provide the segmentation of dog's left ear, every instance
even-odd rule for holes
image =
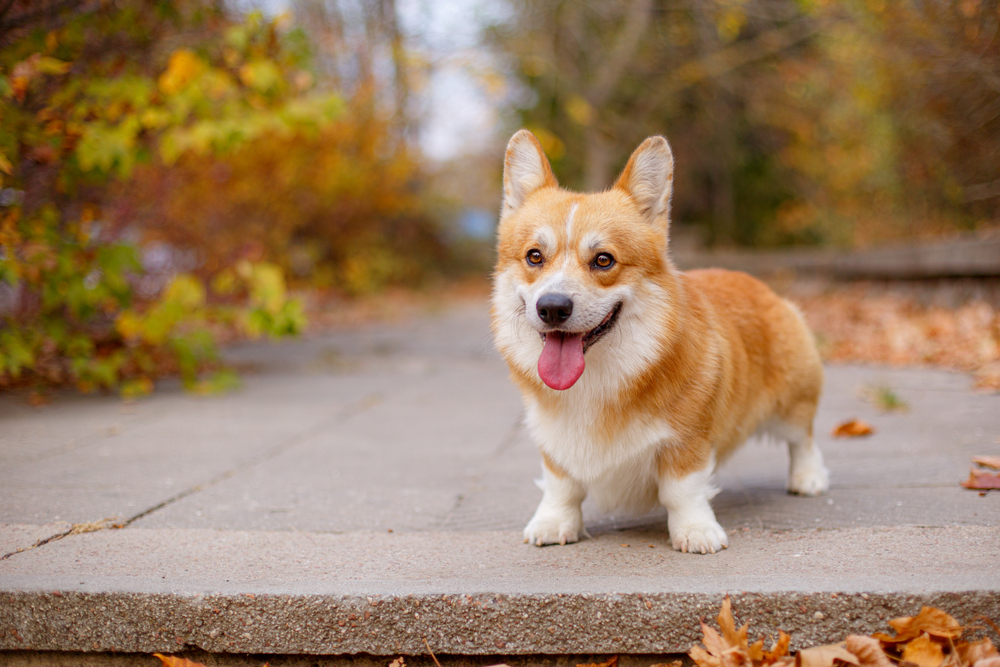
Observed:
[[[614,187],[623,190],[631,196],[649,222],[661,222],[665,229],[669,223],[668,219],[673,177],[674,165],[672,153],[668,143],[662,136],[654,136],[646,139],[633,153]]]

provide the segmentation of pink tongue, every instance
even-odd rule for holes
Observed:
[[[538,362],[538,371],[539,375],[546,385],[553,389],[562,390],[570,388],[581,376],[585,367],[583,348],[583,333],[549,332],[546,336],[544,346]]]

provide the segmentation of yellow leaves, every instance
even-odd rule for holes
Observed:
[[[588,101],[579,95],[571,95],[566,102],[565,107],[566,112],[574,122],[580,125],[587,126],[593,123],[594,117],[594,112],[593,108]]]
[[[188,86],[206,68],[206,64],[195,54],[191,50],[181,49],[174,52],[169,59],[167,68],[158,80],[158,87],[164,93],[170,95],[175,94]]]
[[[175,304],[185,309],[193,310],[204,305],[206,296],[204,287],[198,279],[188,274],[180,274],[173,279],[165,291],[163,301],[169,304]]]
[[[283,79],[280,71],[272,61],[266,60],[257,60],[252,62],[244,64],[239,71],[240,80],[246,85],[255,91],[262,94],[269,94],[275,92]]]

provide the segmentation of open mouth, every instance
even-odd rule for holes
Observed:
[[[583,350],[584,353],[595,343],[615,326],[622,307],[622,302],[618,302],[599,325],[587,332],[582,336]],[[561,331],[551,331],[547,332],[539,332],[544,344],[549,334],[555,334],[561,337],[568,335],[573,336],[579,334]]]
[[[552,389],[565,390],[575,384],[582,374],[585,366],[584,355],[589,348],[614,327],[622,306],[620,301],[597,326],[588,332],[569,332],[556,330],[542,333],[543,349],[538,362],[539,377]]]

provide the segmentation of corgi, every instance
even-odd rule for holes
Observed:
[[[705,554],[728,548],[728,538],[709,505],[718,490],[713,481],[713,469],[753,434],[769,434],[787,442],[790,455],[789,492],[811,496],[828,490],[828,474],[813,438],[813,422],[823,382],[823,367],[812,336],[799,311],[755,278],[743,273],[713,269],[682,272],[671,261],[668,239],[674,163],[669,143],[661,136],[650,137],[635,150],[613,187],[601,193],[579,194],[560,188],[537,138],[525,129],[513,135],[506,150],[490,323],[495,342],[524,398],[526,429],[541,451],[543,499],[524,531],[524,542],[540,545],[573,543],[587,536],[580,504],[589,493],[603,510],[641,514],[662,504],[667,510],[670,541],[678,551]]]

